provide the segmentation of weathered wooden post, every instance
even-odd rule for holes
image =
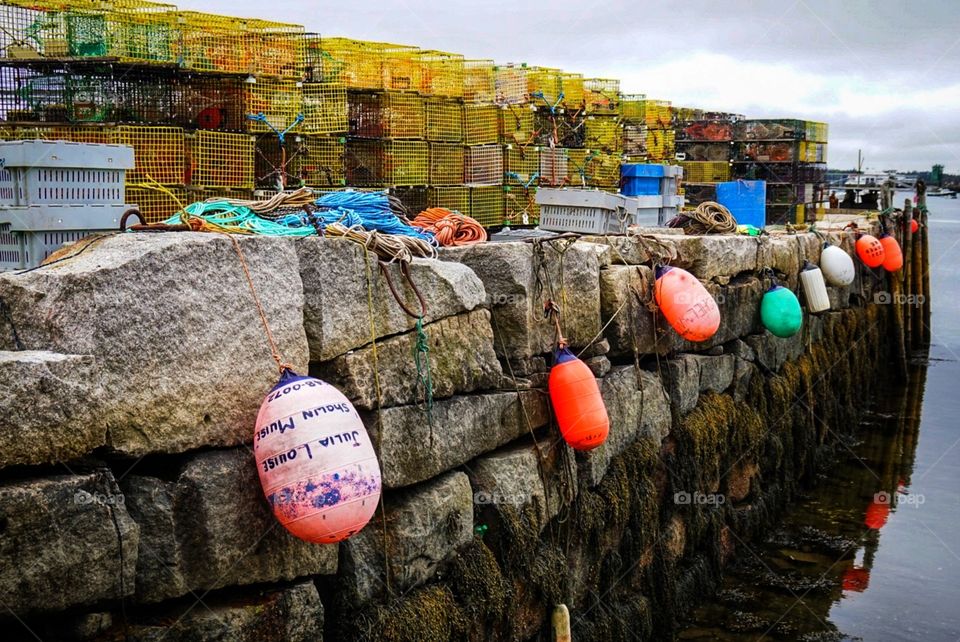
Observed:
[[[916,271],[920,276],[919,294],[923,296],[921,307],[921,322],[923,330],[920,347],[928,347],[931,340],[931,330],[930,326],[931,314],[930,265],[928,216],[926,204],[926,186],[922,180],[918,180],[916,185],[917,195],[917,205],[920,213],[919,224],[920,242],[917,247],[920,255],[919,260],[920,269]]]
[[[911,222],[913,215],[912,201],[908,198],[904,202],[903,212],[899,222],[898,236],[904,253],[904,262],[902,270],[898,277],[903,283],[903,288],[906,306],[904,310],[905,319],[904,328],[906,334],[905,343],[908,355],[912,350],[915,333],[915,326],[918,315],[915,305],[917,293],[913,287],[912,270],[912,254],[913,256]]]

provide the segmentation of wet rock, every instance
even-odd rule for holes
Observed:
[[[734,356],[747,361],[753,361],[756,357],[756,353],[746,342],[738,338],[732,341],[725,346],[725,353],[734,355]]]
[[[512,372],[514,376],[521,377],[528,377],[540,373],[545,373],[549,370],[546,359],[541,356],[536,356],[520,359],[509,359],[507,367],[503,368],[505,375],[509,376]]]
[[[588,345],[600,332],[599,261],[597,251],[583,243],[569,244],[566,240],[543,244],[542,260],[537,254],[532,244],[515,242],[493,243],[443,249],[440,253],[440,260],[460,262],[472,269],[483,282],[492,316],[496,352],[502,358],[520,359],[549,352],[555,343],[555,326],[543,317],[543,305],[551,295],[562,308],[562,328],[571,346],[581,348]]]
[[[451,472],[423,484],[388,495],[385,499],[387,529],[385,544],[381,520],[376,518],[362,531],[343,543],[340,584],[346,598],[358,606],[384,594],[385,589],[384,550],[385,546],[392,590],[404,592],[429,580],[441,564],[455,555],[456,551],[473,537],[473,496],[467,475],[461,472]]]
[[[395,488],[420,482],[465,463],[479,455],[493,450],[547,423],[550,416],[546,396],[537,390],[461,396],[435,402],[428,418],[425,406],[415,405],[386,408],[379,412],[379,422],[376,412],[370,413],[364,419],[378,452],[385,488]]]
[[[733,388],[732,394],[736,401],[742,401],[746,399],[751,389],[751,385],[754,376],[758,376],[758,368],[750,362],[736,357],[735,364],[734,375],[732,384]]]
[[[644,240],[637,236],[583,236],[580,241],[605,246],[608,250],[603,257],[608,258],[610,265],[641,265],[649,262],[651,258]]]
[[[140,530],[125,509],[123,498],[109,470],[83,475],[59,475],[48,478],[6,482],[0,485],[0,600],[8,610],[18,615],[39,611],[52,611],[109,600],[119,600],[133,593]]]
[[[166,233],[162,234],[120,234],[98,242],[76,258],[29,273],[0,275],[0,296],[10,308],[10,317],[22,345],[28,349],[92,355],[96,359],[104,394],[94,410],[108,433],[108,444],[116,451],[129,456],[179,452],[203,446],[229,446],[246,442],[264,394],[276,383],[277,372],[255,304],[230,239],[217,234]],[[289,241],[265,236],[238,239],[275,339],[287,360],[303,371],[307,362],[307,346],[303,328],[303,294],[297,257]],[[14,348],[9,324],[0,320],[0,348]]]
[[[664,386],[670,398],[671,404],[675,412],[682,416],[691,411],[696,405],[699,398],[700,386],[700,376],[699,363],[692,355],[682,354],[678,358],[667,361],[664,370],[665,379]]]
[[[345,239],[306,238],[296,242],[304,295],[303,322],[309,342],[311,361],[326,361],[371,342],[371,303],[374,328],[373,334],[378,338],[408,331],[414,327],[416,320],[404,312],[393,296],[373,254],[366,254],[362,246]],[[428,259],[414,259],[410,266],[411,277],[426,302],[428,322],[470,311],[483,305],[486,295],[482,283],[470,269],[462,265]],[[395,288],[409,310],[419,313],[420,305],[415,294],[401,275],[397,264],[385,267]]]
[[[756,362],[763,368],[771,372],[778,372],[787,361],[798,358],[804,351],[803,332],[799,332],[790,338],[782,338],[774,336],[767,331],[762,334],[750,335],[745,338],[746,342],[753,348],[757,355]]]
[[[696,362],[700,373],[699,386],[699,392],[711,391],[720,393],[729,388],[733,380],[735,368],[735,358],[731,355],[712,356],[702,355],[689,355]]]
[[[595,377],[600,378],[604,377],[611,370],[611,361],[605,356],[601,355],[601,356],[592,357],[585,360],[585,364],[588,366]]]
[[[738,502],[742,501],[750,495],[752,479],[759,473],[759,466],[752,460],[740,461],[728,474],[727,479],[727,499],[732,502]]]
[[[610,345],[607,339],[600,339],[585,348],[579,353],[581,358],[585,359],[597,356],[606,355],[610,352]]]
[[[657,339],[654,315],[641,301],[650,294],[654,280],[652,270],[645,266],[613,265],[600,271],[601,316],[605,327],[605,339],[609,342],[611,354],[615,356],[633,355],[634,347],[640,354],[656,352]]]
[[[644,371],[639,372],[632,366],[617,366],[600,382],[600,388],[610,421],[610,430],[607,440],[600,446],[578,456],[580,475],[593,487],[602,480],[612,459],[624,451],[641,436],[653,440],[658,444],[669,432],[671,421],[669,401],[659,379],[655,374]]]
[[[417,403],[423,396],[414,355],[418,339],[416,332],[412,331],[377,342],[375,361],[372,346],[357,349],[311,369],[317,376],[336,385],[358,408],[371,410],[377,407],[377,383],[380,391],[380,404],[384,407]],[[425,326],[429,350],[424,359],[429,359],[430,374],[434,399],[442,399],[460,393],[499,388],[503,373],[493,349],[493,337],[488,310],[479,309],[472,312],[446,318]],[[374,376],[379,371],[379,382]]]
[[[204,591],[227,586],[290,580],[305,576],[334,574],[337,568],[337,546],[314,544],[300,540],[291,535],[276,521],[263,496],[251,450],[244,448],[198,454],[188,460],[175,481],[132,475],[123,482],[133,518],[143,525],[137,576],[137,599],[146,602],[154,602],[182,595],[190,591]]]
[[[474,501],[478,508],[504,503],[512,506],[519,512],[532,505],[537,516],[537,525],[540,530],[567,505],[573,500],[576,490],[576,468],[573,450],[562,441],[554,445],[544,442],[539,447],[542,454],[538,454],[537,446],[533,444],[523,444],[512,446],[478,458],[469,464],[467,470],[474,492]]]
[[[143,623],[135,622],[126,628],[124,639],[133,642],[210,642],[225,640],[241,642],[322,642],[324,609],[314,583],[307,581],[281,590],[261,591],[256,595],[238,599],[205,597],[202,606],[192,603],[166,609],[156,616]]]
[[[758,243],[755,237],[732,235],[707,235],[705,236],[684,236],[671,240],[679,255],[672,265],[685,269],[701,280],[708,280],[718,276],[732,276],[748,271],[752,272],[757,269],[758,253]]]
[[[95,407],[99,400],[98,374],[94,358],[88,355],[67,355],[41,351],[0,351],[0,405],[3,409],[0,419],[0,466],[42,464],[69,460],[87,453],[106,443],[106,427],[95,414]]]

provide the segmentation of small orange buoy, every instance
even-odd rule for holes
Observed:
[[[584,451],[599,447],[606,439],[609,432],[609,418],[595,377],[587,365],[566,348],[561,348],[557,354],[556,361],[549,374],[548,384],[551,401],[563,439],[575,450]]]
[[[879,241],[883,247],[884,251],[884,259],[882,263],[884,269],[890,272],[894,272],[902,268],[903,264],[903,254],[898,242],[894,237],[888,234],[885,234],[880,237]]]
[[[857,238],[855,246],[858,255],[862,262],[870,268],[874,268],[883,264],[885,256],[884,247],[876,237],[868,234],[862,234]]]
[[[669,267],[657,267],[654,291],[656,302],[667,321],[681,337],[694,342],[700,342],[708,340],[718,331],[721,319],[720,312],[715,300],[698,279],[684,269]]]
[[[919,230],[919,222],[915,219],[911,219],[910,224],[911,229],[911,233],[916,234]]]
[[[884,492],[880,492],[875,495],[874,499],[867,508],[864,519],[864,524],[868,529],[879,530],[887,523],[891,508],[891,496]]]
[[[287,530],[300,539],[318,543],[334,543],[350,537],[365,526],[376,510],[381,493],[381,473],[370,438],[354,407],[340,391],[323,381],[284,370],[279,381],[261,405],[254,435],[254,454],[263,491],[276,517]]]

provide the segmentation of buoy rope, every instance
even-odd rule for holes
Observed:
[[[737,222],[729,210],[721,204],[711,201],[705,201],[697,206],[693,212],[685,212],[677,216],[666,224],[670,227],[682,228],[686,234],[691,235],[716,234],[732,234],[737,232]]]
[[[277,365],[278,369],[281,374],[285,371],[292,369],[292,365],[284,361],[271,331],[269,325],[264,309],[258,296],[246,261],[239,243],[233,234],[223,233],[229,238],[233,245],[234,250],[239,260],[265,332],[272,356]]]
[[[442,246],[459,246],[485,242],[487,238],[487,232],[480,223],[473,218],[445,208],[435,207],[424,210],[414,218],[411,224],[415,227],[422,229],[435,235],[438,243]]]

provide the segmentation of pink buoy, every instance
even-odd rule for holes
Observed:
[[[254,452],[262,488],[275,516],[287,530],[300,539],[320,543],[333,543],[350,537],[366,525],[376,510],[381,492],[381,474],[371,440],[355,408],[339,390],[324,381],[285,370],[277,384],[262,403],[257,419],[254,437]]]

